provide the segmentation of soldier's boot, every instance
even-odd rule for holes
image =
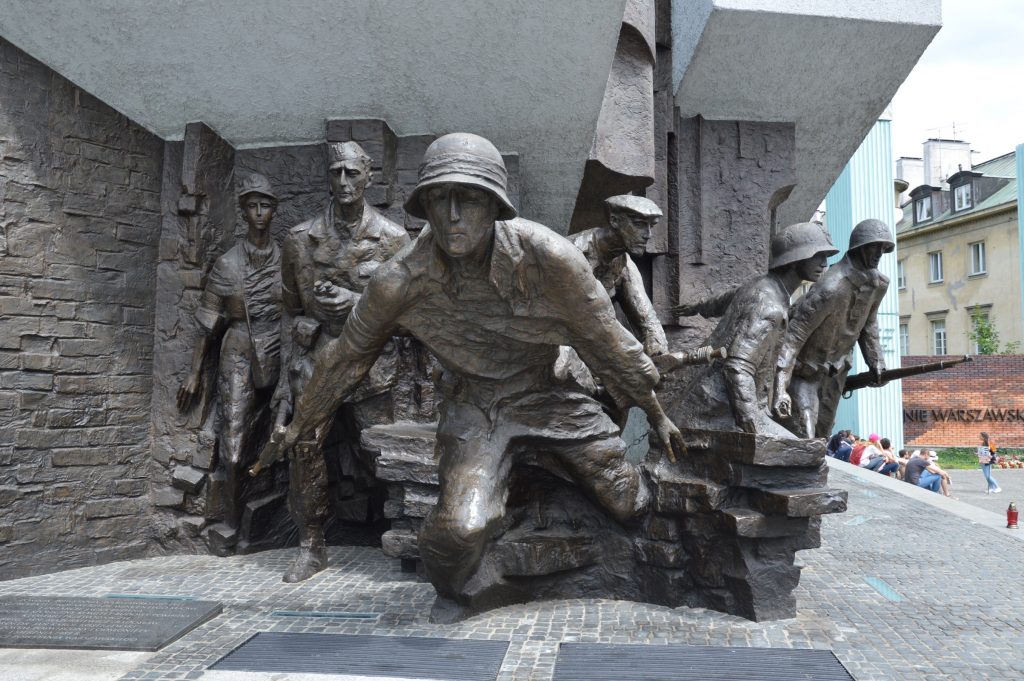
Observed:
[[[299,554],[283,576],[283,581],[287,583],[294,583],[306,580],[327,567],[327,558],[323,530],[322,526],[308,526],[300,528],[300,541]]]
[[[300,543],[298,556],[283,576],[283,582],[293,583],[305,580],[327,567],[327,560],[323,528],[326,521],[327,509],[327,478],[324,460],[317,441],[305,440],[297,443],[291,453],[289,469],[289,482],[288,503],[292,518],[299,530]]]

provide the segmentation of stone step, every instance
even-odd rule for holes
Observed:
[[[844,512],[847,507],[847,491],[834,488],[826,488],[812,489],[803,488],[788,490],[749,490],[749,499],[752,507],[756,510],[768,515],[781,515],[789,517],[810,517],[826,514]]]

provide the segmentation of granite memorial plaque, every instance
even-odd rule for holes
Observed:
[[[223,608],[222,603],[181,599],[0,596],[0,647],[94,649],[156,651],[221,613]]]

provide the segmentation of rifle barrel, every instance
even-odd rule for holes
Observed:
[[[969,355],[965,355],[959,358],[888,370],[882,372],[882,381],[886,382],[916,375],[947,369],[965,362],[973,361]],[[873,385],[876,381],[871,371],[856,374],[847,378],[844,387],[844,394],[849,393],[855,390]]]

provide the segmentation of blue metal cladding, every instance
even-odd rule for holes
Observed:
[[[874,218],[884,221],[892,231],[895,225],[895,201],[890,120],[879,120],[874,125],[826,197],[826,226],[841,253],[831,260],[836,261],[846,250],[853,227],[863,219]],[[903,445],[902,396],[901,382],[895,381],[882,388],[866,388],[856,391],[850,398],[841,400],[834,430],[848,429],[864,437],[873,432],[890,439],[897,448]],[[896,281],[897,253],[883,255],[879,268],[890,280],[890,286],[880,306],[878,314],[879,331],[887,368],[900,367],[898,336],[899,314]],[[868,370],[859,348],[855,352],[854,365],[850,374]]]
[[[1017,217],[1018,243],[1020,251],[1020,256],[1018,260],[1019,266],[1021,270],[1020,274],[1021,296],[1021,311],[1022,319],[1024,319],[1024,229],[1021,225],[1021,202],[1024,201],[1024,144],[1018,144],[1015,149],[1016,170],[1017,176]]]

